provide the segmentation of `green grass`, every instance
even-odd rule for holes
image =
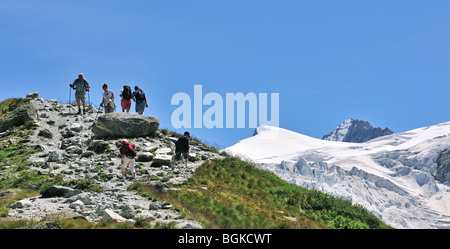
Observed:
[[[178,189],[160,193],[151,186],[140,183],[135,183],[128,188],[137,191],[151,199],[166,200],[178,208],[185,217],[201,222],[205,228],[245,229],[310,228],[342,228],[346,229],[387,228],[378,218],[360,206],[352,205],[351,201],[341,199],[316,191],[303,188],[296,185],[287,183],[274,174],[257,168],[251,164],[237,158],[227,157],[226,159],[207,162],[200,166],[186,184]],[[202,187],[206,187],[207,191],[197,191]]]
[[[0,217],[6,217],[8,213],[9,209],[10,208],[7,208],[16,202],[22,199],[33,197],[39,195],[39,193],[35,191],[27,189],[13,189],[9,191],[12,193],[10,194],[9,194],[2,198],[0,198]]]

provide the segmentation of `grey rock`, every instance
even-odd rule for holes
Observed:
[[[26,200],[23,200],[19,201],[10,206],[10,208],[15,209],[23,208],[31,206],[31,205],[30,201]]]
[[[150,202],[149,209],[150,210],[158,210],[163,208],[162,204],[160,202],[156,201],[155,201],[151,203]]]
[[[81,200],[77,200],[73,202],[69,205],[70,208],[75,209],[78,207],[84,206],[84,204]]]
[[[26,96],[26,98],[31,99],[37,99],[39,94],[38,92],[34,92],[32,93],[28,93]]]
[[[62,226],[56,222],[49,221],[45,221],[37,224],[21,228],[24,229],[62,229]]]
[[[108,113],[98,117],[98,119],[94,126],[92,130],[96,137],[143,137],[151,135],[155,133],[158,128],[160,123],[159,119],[153,116],[147,116],[130,113],[115,112],[111,113]]]
[[[42,198],[61,197],[69,198],[69,197],[82,193],[82,191],[80,190],[62,186],[53,186],[49,188],[42,193]]]
[[[122,212],[119,214],[123,217],[128,218],[126,219],[131,219],[135,217],[136,215],[136,213],[134,209],[131,205],[124,205],[121,209]]]
[[[153,158],[153,154],[150,152],[141,152],[143,153],[139,153],[137,157],[137,161],[140,162],[148,162],[152,160]]]
[[[180,186],[186,183],[187,181],[187,179],[183,177],[174,177],[176,178],[172,178],[167,181],[167,184],[174,186]]]
[[[40,136],[51,139],[52,137],[53,139],[53,134],[47,129],[42,129],[44,130],[40,130],[38,134],[38,136]]]
[[[181,222],[176,222],[178,223],[174,226],[178,229],[202,229],[202,227],[199,223],[191,221],[179,221]]]
[[[166,154],[170,152],[171,152],[172,149],[170,148],[160,148],[156,150],[155,153],[156,154]]]
[[[82,126],[78,123],[73,123],[68,129],[71,131],[76,132],[80,132],[82,130]]]
[[[95,154],[93,153],[95,152],[90,151],[86,151],[82,153],[81,156],[82,157],[90,157]]]
[[[102,140],[94,140],[89,143],[88,149],[93,151],[98,154],[104,153],[105,151],[109,150],[110,147],[108,143]]]
[[[27,121],[30,121],[37,117],[37,111],[35,107],[31,104],[23,104],[10,113],[0,120],[0,132],[3,132],[13,126],[18,126],[23,124]]]
[[[157,154],[153,159],[153,161],[152,166],[156,166],[156,167],[164,165],[170,165],[170,164],[172,157],[171,155],[159,154]]]
[[[85,179],[93,179],[98,180],[99,178],[98,173],[92,172],[87,173],[85,175]]]
[[[102,213],[102,220],[104,221],[108,221],[115,220],[121,222],[127,221],[126,218],[123,217],[118,214],[112,210],[110,209],[104,209]]]
[[[53,151],[49,153],[49,156],[47,161],[50,162],[59,162],[61,157],[60,154],[56,153],[58,152],[53,152]]]

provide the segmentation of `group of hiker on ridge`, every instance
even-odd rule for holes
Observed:
[[[148,106],[147,99],[143,90],[138,87],[140,86],[134,86],[134,92],[131,91],[131,87],[127,85],[124,85],[121,91],[120,96],[122,98],[121,102],[122,112],[126,112],[129,113],[131,106],[131,100],[135,100],[136,104],[135,110],[139,115],[143,115],[144,109]],[[83,75],[81,72],[71,85],[69,85],[71,89],[75,89],[75,97],[77,104],[78,110],[78,114],[85,113],[86,111],[86,92],[90,93],[89,92],[90,87],[89,83],[85,80]],[[102,97],[102,101],[99,107],[104,107],[104,112],[109,113],[114,112],[117,107],[114,101],[115,95],[112,90],[108,90],[109,85],[105,82],[102,87],[103,91]],[[81,109],[81,102],[83,105],[83,109]]]
[[[129,113],[131,106],[131,100],[133,99],[136,103],[136,111],[139,115],[143,115],[144,109],[148,107],[147,100],[143,91],[137,86],[134,87],[135,92],[132,92],[130,86],[124,85],[120,93],[122,112],[126,112]],[[133,179],[136,179],[135,162],[136,153],[135,146],[126,139],[122,139],[119,151],[121,155],[121,166],[122,180],[125,181],[126,174],[125,169],[129,167],[133,176]],[[90,85],[84,78],[81,72],[71,85],[69,85],[71,89],[75,89],[75,97],[78,108],[78,114],[85,113],[86,105],[86,92],[89,93]],[[190,134],[186,131],[183,136],[179,137],[175,144],[175,156],[171,167],[175,167],[177,161],[181,159],[182,154],[185,160],[185,166],[187,166],[189,155],[189,140]],[[102,87],[103,88],[102,101],[100,106],[104,108],[104,113],[113,113],[116,108],[114,100],[115,96],[112,90],[108,90],[109,85],[105,82]],[[83,109],[81,109],[81,101],[83,105]]]

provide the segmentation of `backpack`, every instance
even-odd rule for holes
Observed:
[[[130,87],[125,85],[122,93],[123,98],[128,100],[132,98],[132,92]]]
[[[189,141],[187,137],[185,136],[181,136],[175,143],[175,151],[178,152],[188,152],[189,150]]]
[[[82,79],[83,85],[84,85],[84,89],[85,93],[87,91],[89,91],[90,86],[88,82],[84,79]],[[73,84],[72,84],[73,86],[77,85],[77,84],[79,81],[78,77],[77,80],[76,78]]]
[[[83,79],[84,83],[85,91],[89,91],[90,86],[88,82],[87,81]]]
[[[140,89],[138,89],[136,93],[136,101],[139,102],[145,101],[145,93]]]
[[[132,143],[125,142],[120,149],[121,154],[123,154],[129,158],[133,159],[136,156],[135,145],[131,144]]]

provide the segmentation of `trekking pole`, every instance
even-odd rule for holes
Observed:
[[[97,113],[95,119],[95,120],[92,125],[91,128],[94,127],[98,119],[99,110],[101,110],[99,107],[96,111]],[[94,109],[96,109],[95,107]],[[103,110],[102,111],[103,113]]]
[[[102,110],[99,108],[98,107],[96,116],[95,120],[97,120],[98,116],[99,110]],[[101,107],[100,105],[99,107]]]
[[[71,91],[72,87],[69,85],[70,90],[69,97],[69,108],[71,111]]]

